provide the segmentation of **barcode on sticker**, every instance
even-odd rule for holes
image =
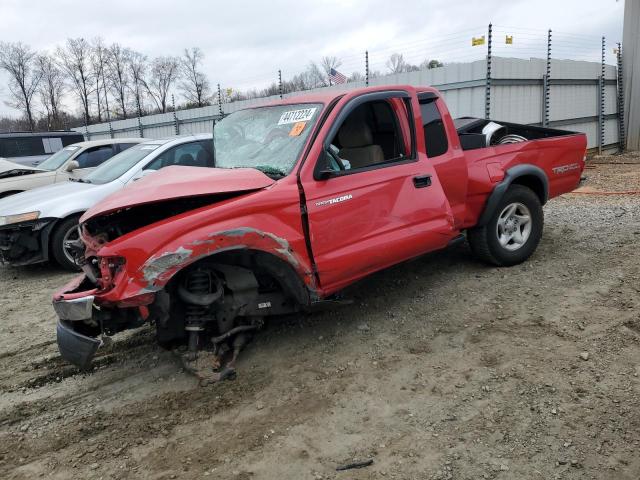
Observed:
[[[308,108],[283,112],[277,125],[291,124],[290,123],[304,122],[308,121],[312,119],[317,109],[316,106],[312,108]]]

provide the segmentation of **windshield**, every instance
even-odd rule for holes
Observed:
[[[255,168],[271,175],[284,176],[290,172],[297,161],[299,154],[320,114],[322,106],[318,104],[294,104],[285,106],[263,107],[238,111],[218,122],[214,129],[215,165],[219,168],[239,168],[244,167]]]
[[[80,149],[80,147],[71,145],[66,147],[59,151],[54,154],[38,165],[38,168],[51,171],[58,169],[61,166],[76,152]]]
[[[141,160],[150,154],[156,149],[162,145],[160,144],[143,143],[132,147],[119,154],[116,155],[102,164],[85,177],[84,181],[95,184],[103,184],[108,183],[118,178],[124,174],[137,164]]]

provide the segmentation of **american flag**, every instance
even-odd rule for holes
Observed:
[[[332,84],[342,84],[347,82],[347,77],[333,68],[331,68],[329,72],[329,79]]]

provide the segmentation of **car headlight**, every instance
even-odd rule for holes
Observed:
[[[40,217],[40,211],[35,211],[31,212],[19,214],[4,216],[0,216],[0,226],[8,225],[36,220]]]

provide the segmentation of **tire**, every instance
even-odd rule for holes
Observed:
[[[543,230],[544,216],[540,199],[531,189],[521,185],[511,185],[504,195],[490,219],[486,225],[470,229],[467,233],[467,238],[473,254],[483,262],[499,266],[511,266],[521,263],[529,258],[535,251],[541,238]]]
[[[63,268],[70,271],[79,271],[80,269],[76,263],[65,253],[64,243],[68,238],[68,234],[72,233],[72,230],[78,226],[79,215],[63,219],[55,228],[51,237],[50,246],[50,250],[54,260]]]

